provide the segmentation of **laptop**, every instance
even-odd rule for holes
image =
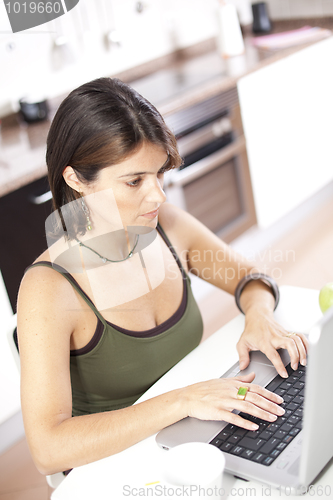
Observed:
[[[272,364],[264,354],[256,351],[251,353],[251,361],[246,370],[240,371],[238,363],[234,364],[221,378],[233,377],[254,371],[256,375],[255,382],[284,397],[285,414],[272,423],[241,413],[242,416],[259,424],[259,431],[249,431],[222,421],[205,421],[188,417],[160,431],[156,437],[157,444],[164,449],[169,449],[182,443],[195,441],[210,443],[220,449],[224,454],[226,461],[225,471],[246,480],[255,480],[283,490],[290,494],[303,494],[333,456],[333,395],[331,391],[333,340],[333,307],[311,328],[308,339],[310,345],[306,367],[300,365],[295,372],[290,368],[290,360],[287,350],[278,350],[289,374],[287,379],[281,378]]]

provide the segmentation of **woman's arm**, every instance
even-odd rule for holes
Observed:
[[[18,325],[21,366],[21,389],[22,409],[27,440],[36,466],[45,475],[86,464],[118,452],[157,432],[163,428],[189,415],[197,418],[226,420],[251,430],[254,424],[232,413],[234,408],[273,422],[283,411],[277,404],[281,402],[281,398],[251,383],[254,374],[244,377],[225,380],[219,379],[193,385],[166,393],[139,404],[119,410],[83,416],[72,417],[72,401],[69,362],[71,336],[80,318],[80,304],[76,293],[62,276],[47,268],[35,268],[26,274],[21,285],[18,304]],[[237,399],[237,389],[244,384],[250,389],[245,402]]]
[[[182,251],[186,250],[189,270],[194,274],[229,293],[234,294],[238,283],[247,273],[268,272],[255,266],[244,257],[236,252],[196,219],[186,212],[166,202],[162,207],[160,220],[163,228],[178,241],[182,241]],[[272,362],[281,376],[286,377],[287,373],[277,351],[278,347],[287,349],[291,359],[292,368],[296,369],[299,361],[306,365],[307,339],[301,334],[288,337],[286,331],[274,319],[273,312],[275,301],[268,285],[260,281],[247,283],[242,293],[240,301],[242,309],[245,313],[245,329],[237,345],[241,369],[245,369],[250,360],[249,355],[249,350],[261,350]]]

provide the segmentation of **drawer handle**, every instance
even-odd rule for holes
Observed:
[[[35,205],[39,205],[43,204],[52,199],[52,195],[51,191],[49,191],[47,192],[37,196],[32,196],[30,199],[31,203],[32,203]]]

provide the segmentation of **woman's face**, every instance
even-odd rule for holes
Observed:
[[[93,225],[95,216],[103,218],[105,222],[114,222],[108,219],[108,214],[114,211],[115,204],[124,228],[131,226],[146,226],[152,228],[156,227],[159,207],[166,199],[163,187],[164,172],[163,168],[168,159],[168,155],[161,147],[145,142],[132,156],[118,164],[102,169],[96,181],[89,186],[85,186],[83,191],[90,209]]]

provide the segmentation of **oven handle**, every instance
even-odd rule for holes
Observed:
[[[39,205],[43,204],[52,199],[52,195],[51,190],[40,195],[35,195],[30,197],[30,202],[35,205]]]
[[[198,178],[214,169],[218,166],[220,166],[241,153],[245,150],[246,143],[244,134],[229,145],[214,153],[194,163],[190,166],[182,170],[174,171],[175,172],[170,171],[171,174],[165,187],[178,186],[182,186],[197,179]]]

